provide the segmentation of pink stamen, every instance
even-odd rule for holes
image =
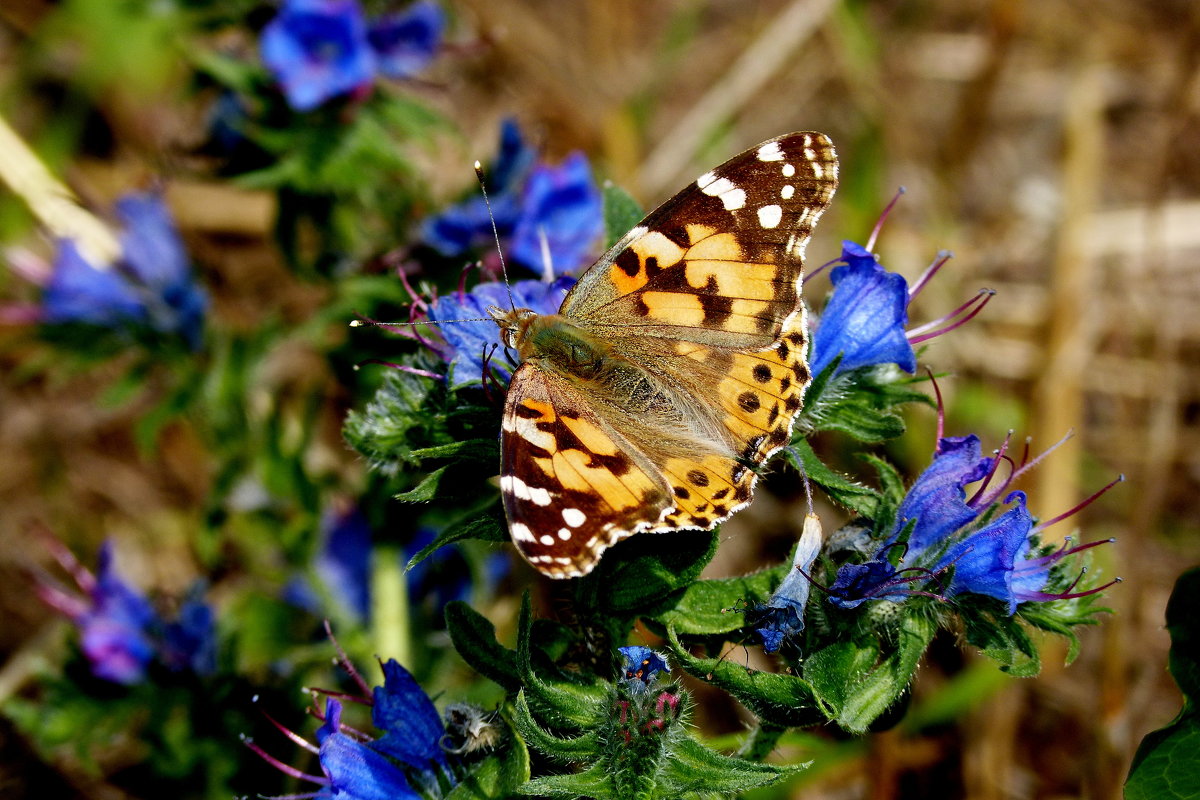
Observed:
[[[1012,460],[1005,458],[1005,454],[1014,432],[1011,428],[1007,434],[1000,449],[994,455],[991,467],[974,495],[967,501],[966,505],[973,508],[980,502],[997,471],[1002,460],[1007,461],[1012,466]],[[1002,492],[1011,482],[1016,470],[1011,470],[1009,477],[995,492],[991,494],[993,498]],[[981,505],[990,505],[990,500],[986,503]]]
[[[927,368],[928,375],[935,392],[937,411],[936,439],[935,454],[941,454],[941,443],[944,437],[945,408],[942,394],[932,370]]]
[[[915,298],[950,259],[954,257],[953,252],[948,250],[942,250],[937,253],[933,262],[926,269],[913,285],[909,289],[908,294],[910,302]]]
[[[97,588],[97,580],[94,574],[81,564],[70,549],[47,527],[38,522],[32,526],[35,533],[41,537],[46,548],[65,571],[67,571],[80,589],[90,595]]]
[[[281,761],[268,753],[251,739],[243,737],[242,743],[268,763],[288,776],[313,783],[326,786],[330,785],[331,781],[327,777],[308,774]],[[297,795],[294,797],[313,797],[314,795]]]
[[[1039,523],[1033,530],[1033,532],[1039,532],[1061,521],[1074,515],[1095,501],[1119,483],[1123,482],[1125,478],[1124,474],[1119,474],[1118,477],[1080,503],[1069,510],[1049,520]]]
[[[1095,547],[1114,543],[1116,539],[1112,538],[1083,544],[1068,549],[1069,536],[1067,540],[1060,549],[1043,557],[1026,560],[1025,564],[1039,567],[1047,564],[1056,562],[1066,557]]]
[[[382,359],[370,358],[357,363],[354,367],[357,369],[364,365],[371,364],[381,365],[396,369],[414,375],[439,380],[445,380],[445,376],[425,370],[391,362]]]
[[[1031,461],[1027,460],[1029,444],[1027,439],[1026,452],[1023,456],[1021,466],[1010,476],[1009,483],[1015,482],[1028,471],[1032,469],[1038,465],[1053,452],[1074,436],[1074,430],[1069,430],[1060,440],[1037,456]]]
[[[18,326],[26,326],[40,323],[44,317],[43,309],[39,305],[30,303],[12,303],[0,306],[0,324]]]
[[[338,662],[352,680],[361,690],[364,697],[373,697],[371,688],[356,669],[337,640],[332,631],[331,623],[326,618],[324,625],[327,636],[337,652],[338,656]]]
[[[906,193],[905,187],[900,186],[895,194],[883,211],[874,226],[866,244],[865,249],[870,252],[874,252],[874,246],[883,225],[888,216],[901,197]]]
[[[306,689],[313,694],[335,699],[347,703],[353,703],[369,706],[374,704],[372,699],[339,691],[326,689],[318,687],[310,687]],[[319,708],[313,712],[314,716],[323,721],[325,716]]]
[[[78,620],[87,614],[91,609],[91,604],[86,600],[50,583],[51,578],[47,577],[34,583],[34,590],[40,600],[53,610],[72,620]]]
[[[315,755],[319,753],[319,748],[299,735],[284,726],[264,711],[263,715],[274,727],[295,744]]]
[[[397,268],[396,272],[403,286],[413,300],[413,306],[419,308],[427,313],[428,311],[428,305],[425,300],[411,285],[406,274],[402,268]]]
[[[805,285],[810,279],[814,278],[829,267],[842,261],[843,260],[839,257],[826,262],[805,275],[802,280],[802,285]]]
[[[910,343],[916,345],[945,334],[958,328],[970,321],[981,312],[995,294],[994,290],[984,289],[969,301],[961,306],[953,312],[939,319],[908,331],[906,335]],[[973,305],[974,308],[962,318],[952,322],[944,327],[925,333],[932,327],[946,322]]]

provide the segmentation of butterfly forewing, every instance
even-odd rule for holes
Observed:
[[[817,133],[795,133],[765,142],[705,174],[649,215],[585,274],[563,303],[562,313],[612,337],[656,336],[740,349],[764,349],[779,340],[785,320],[798,308],[803,253],[813,226],[831,199],[837,180],[837,158],[828,137]]]
[[[514,542],[535,567],[554,578],[587,574],[607,547],[632,533],[690,528],[710,529],[750,501],[758,466],[787,442],[808,381],[806,321],[800,299],[803,253],[812,228],[831,198],[837,181],[837,159],[828,137],[812,132],[791,134],[763,143],[702,176],[647,217],[584,274],[563,303],[559,317],[544,317],[557,358],[527,342],[527,362],[514,374],[505,411],[501,483]],[[581,342],[589,357],[578,373],[562,366],[562,342]]]

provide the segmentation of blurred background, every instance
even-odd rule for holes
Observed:
[[[253,62],[254,32],[275,14],[271,4],[6,0],[0,7],[0,113],[89,207],[102,214],[130,188],[161,188],[211,300],[209,325],[234,334],[205,354],[212,362],[249,364],[239,385],[191,387],[226,405],[171,404],[192,378],[179,353],[74,355],[9,313],[0,333],[0,699],[31,695],[31,678],[62,644],[62,620],[31,597],[29,575],[52,564],[32,525],[48,527],[89,562],[104,538],[114,538],[124,572],[149,591],[178,598],[197,575],[208,574],[219,610],[249,615],[240,593],[263,579],[286,583],[287,563],[244,531],[241,512],[294,489],[320,498],[255,522],[285,542],[310,535],[321,509],[368,484],[365,466],[340,438],[341,419],[362,396],[349,365],[397,342],[357,346],[346,324],[363,306],[329,286],[352,262],[367,277],[389,278],[391,242],[423,214],[473,190],[472,161],[492,158],[501,120],[512,115],[551,160],[582,149],[596,169],[650,208],[727,156],[787,130],[819,130],[833,137],[841,159],[841,187],[809,250],[811,266],[838,256],[843,237],[862,242],[898,186],[907,188],[875,247],[885,265],[914,280],[942,248],[956,256],[910,309],[916,323],[937,318],[984,286],[998,293],[981,317],[933,343],[920,360],[946,376],[947,434],[978,433],[994,448],[1011,428],[1040,450],[1072,430],[1075,435],[1025,481],[1040,515],[1060,514],[1123,472],[1128,481],[1051,533],[1117,541],[1098,555],[1105,574],[1125,578],[1106,598],[1114,613],[1083,634],[1081,655],[1072,666],[1051,646],[1038,680],[1013,680],[940,638],[920,674],[908,721],[864,742],[795,740],[793,754],[821,746],[823,768],[764,798],[1116,798],[1139,739],[1177,714],[1181,699],[1167,672],[1163,610],[1175,577],[1200,557],[1200,5],[1184,0],[846,2],[809,0],[560,3],[552,0],[454,0],[443,53],[403,93],[442,119],[403,145],[404,166],[390,179],[394,217],[359,219],[369,230],[339,263],[305,274],[278,244],[291,190],[238,162],[256,155],[213,148],[227,94],[212,54]],[[105,778],[138,756],[118,742],[99,756],[34,744],[19,725],[0,722],[0,793],[9,796],[135,797]],[[796,492],[776,487],[728,524],[714,574],[742,572],[783,557],[803,518]],[[49,255],[52,246],[20,199],[0,189],[0,244]],[[921,408],[889,455],[912,476],[929,461],[936,418]],[[696,719],[706,731],[727,735],[741,729],[736,709],[702,697]],[[303,476],[273,477],[260,447],[268,439]],[[29,300],[29,290],[12,270],[0,272],[0,294],[9,305]],[[221,431],[246,435],[233,458]],[[827,531],[845,519],[836,509],[821,508]],[[266,339],[235,335],[266,328],[291,332]],[[271,655],[261,653],[250,674],[270,674]],[[212,419],[215,407],[239,420]]]

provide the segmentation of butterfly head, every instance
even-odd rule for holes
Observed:
[[[519,351],[521,342],[526,338],[525,333],[530,323],[539,315],[533,309],[523,308],[503,309],[497,306],[491,306],[486,309],[488,314],[496,323],[500,329],[502,341],[506,347]]]

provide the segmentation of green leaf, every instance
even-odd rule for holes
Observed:
[[[595,727],[603,712],[608,693],[603,687],[563,681],[553,682],[542,677],[546,670],[535,670],[533,663],[532,608],[529,592],[525,591],[518,619],[517,664],[524,693],[544,725],[560,729],[583,729]]]
[[[445,609],[445,619],[447,630],[455,649],[467,664],[478,673],[501,686],[509,693],[517,692],[521,687],[516,652],[505,647],[498,642],[494,626],[488,619],[464,602],[456,600],[448,603]]]
[[[728,796],[775,783],[781,778],[803,770],[807,765],[786,767],[754,762],[721,754],[706,747],[689,736],[674,742],[669,759],[662,770],[659,786],[666,792],[658,796],[673,798],[693,794],[701,796],[721,795]]]
[[[818,430],[835,431],[843,433],[859,441],[867,443],[877,443],[900,437],[906,430],[903,418],[890,410],[874,408],[864,404],[856,398],[852,396],[827,405],[824,411]]]
[[[595,761],[600,756],[603,746],[598,734],[595,730],[570,738],[557,736],[543,729],[534,718],[529,707],[523,690],[517,696],[514,708],[514,721],[516,728],[527,744],[539,753],[559,763],[586,763]]]
[[[610,550],[592,573],[580,580],[576,588],[583,605],[596,609],[598,614],[623,619],[652,611],[652,606],[692,583],[715,554],[718,543],[718,532],[683,531],[631,537]]]
[[[598,765],[594,765],[582,773],[539,777],[519,787],[518,792],[524,795],[571,800],[582,798],[591,798],[595,800],[629,800],[614,794],[606,771]]]
[[[637,201],[622,188],[610,182],[606,182],[603,189],[605,232],[606,247],[611,247],[623,236],[641,221],[645,213]]]
[[[682,645],[675,630],[668,625],[667,634],[668,644],[679,664],[688,673],[728,692],[759,717],[773,724],[788,727],[800,727],[819,724],[825,720],[825,716],[820,709],[813,688],[809,682],[799,677],[753,670],[726,659],[698,658]]]
[[[870,672],[852,686],[836,718],[839,725],[851,733],[862,733],[880,716],[901,697],[911,681],[919,661],[937,629],[935,622],[919,613],[909,613],[902,620],[897,633],[896,650]]]
[[[994,599],[977,596],[964,595],[958,598],[960,615],[965,623],[965,632],[967,641],[978,648],[986,656],[999,663],[1002,670],[1016,677],[1034,677],[1040,672],[1040,659],[1037,647],[1016,616],[1010,617],[1003,605]]]
[[[858,483],[831,469],[820,460],[806,439],[798,438],[781,451],[783,458],[805,474],[809,480],[819,486],[836,502],[869,519],[874,519],[878,507],[879,495],[875,490]]]
[[[837,642],[815,651],[806,657],[803,663],[802,675],[811,685],[818,700],[826,706],[826,711],[832,719],[838,717],[845,706],[856,682],[874,666],[880,655],[878,640],[869,639],[864,641],[851,641]]]
[[[790,565],[782,565],[747,576],[723,579],[699,580],[688,585],[670,608],[655,615],[654,620],[664,625],[671,625],[680,635],[712,635],[725,634],[745,627],[744,615],[735,610],[739,603],[752,605],[766,602],[781,581]]]
[[[1179,576],[1166,608],[1166,622],[1172,643],[1169,655],[1169,668],[1184,696],[1184,705],[1178,717],[1167,727],[1148,734],[1138,747],[1125,788],[1125,800],[1158,800],[1162,798],[1177,798],[1188,800],[1200,799],[1200,712],[1197,700],[1200,695],[1200,617],[1195,613],[1200,604],[1200,568],[1194,568]]]
[[[439,497],[444,496],[441,490],[442,482],[451,466],[447,465],[436,469],[426,475],[417,486],[410,490],[393,495],[395,499],[404,502],[427,502]]]
[[[429,556],[438,549],[449,544],[470,539],[493,542],[507,542],[509,538],[503,513],[496,509],[474,516],[469,517],[442,530],[435,539],[416,553],[406,565],[406,569],[411,569]]]

